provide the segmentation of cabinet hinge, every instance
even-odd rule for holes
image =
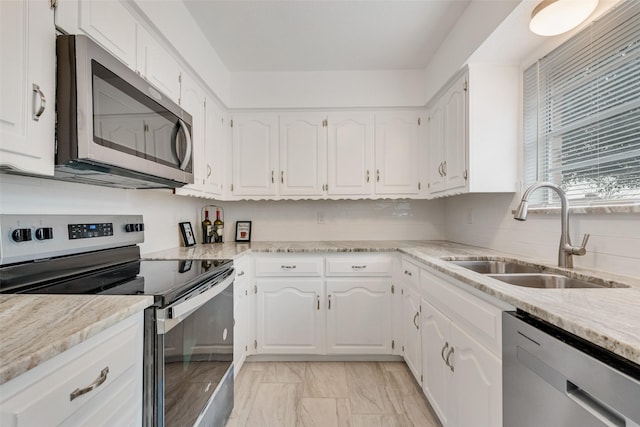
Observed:
[[[401,289],[401,295],[404,295],[404,289]]]
[[[234,185],[233,184],[234,183],[230,184],[230,189],[232,193],[234,190]]]
[[[230,122],[230,127],[233,128],[233,119],[231,119]]]
[[[463,89],[464,91],[468,91],[468,82],[466,79],[463,84]]]
[[[248,346],[245,345],[245,351],[248,351]]]
[[[204,108],[206,109],[207,102],[206,101],[206,97],[203,102]]]
[[[421,190],[421,184],[422,183],[418,182],[418,190]]]
[[[49,0],[49,4],[50,8],[56,9],[55,8],[57,7],[58,3],[58,1],[56,0]]]
[[[392,283],[391,288],[391,293],[394,294],[395,292],[395,287]]]
[[[254,285],[254,294],[257,294],[257,285]]]
[[[430,183],[428,183],[427,186],[428,189],[430,189]]]
[[[392,340],[391,346],[393,350],[394,348],[395,350],[395,340]]]
[[[405,346],[402,346],[402,352],[406,351],[405,350]]]
[[[328,127],[328,119],[324,119],[322,122],[322,126],[324,127]]]
[[[178,78],[178,82],[181,83],[182,83],[182,75],[183,74],[179,73]]]
[[[463,174],[463,177],[466,181],[468,178],[468,173],[466,169]]]
[[[144,124],[143,127],[144,132],[149,132],[149,126],[148,124]]]
[[[254,349],[257,349],[257,340],[254,340]]]
[[[420,382],[423,383],[424,383],[423,375],[421,374],[420,378]]]
[[[418,118],[418,124],[420,127],[421,123],[421,118]]]

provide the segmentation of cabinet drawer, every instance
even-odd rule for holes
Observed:
[[[392,263],[390,258],[386,256],[374,256],[352,257],[327,257],[326,262],[326,276],[387,276],[391,275]]]
[[[410,262],[403,258],[401,268],[402,270],[401,275],[403,282],[416,290],[418,289],[420,277],[420,268],[416,265]]]
[[[322,270],[323,260],[319,257],[280,257],[276,258],[256,258],[255,263],[255,275],[263,277],[276,276],[295,276],[316,277],[322,275]]]
[[[501,309],[490,304],[459,288],[455,285],[422,268],[420,275],[420,286],[423,296],[436,307],[464,329],[473,337],[496,355],[501,357]]]
[[[58,425],[103,425],[104,419],[99,419],[98,415],[125,413],[134,414],[134,418],[126,425],[140,425],[142,394],[142,313],[141,313],[101,333],[2,386],[2,395],[8,399],[2,401],[0,415],[3,427],[7,421],[7,427]],[[98,384],[93,390],[72,398],[74,391],[83,389],[92,384]],[[71,420],[84,420],[77,424]]]

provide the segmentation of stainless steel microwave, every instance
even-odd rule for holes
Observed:
[[[87,37],[80,35],[62,35],[57,37],[57,77],[56,100],[57,121],[56,130],[56,159],[55,176],[60,179],[123,188],[175,188],[193,182],[192,117],[140,76]]]

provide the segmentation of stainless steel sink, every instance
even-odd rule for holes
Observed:
[[[517,286],[533,288],[604,288],[608,286],[590,281],[586,281],[555,274],[490,274],[487,276]],[[626,287],[625,285],[617,284],[620,287]]]
[[[488,260],[452,260],[451,263],[455,264],[482,274],[509,274],[532,273],[540,273],[546,270],[544,266],[528,265],[510,261]]]

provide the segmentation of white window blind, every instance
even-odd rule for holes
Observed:
[[[571,200],[580,200],[584,204],[640,202],[640,0],[626,0],[527,69],[524,74],[524,177],[526,185],[539,181],[550,181],[562,186]],[[549,192],[538,192],[538,204],[554,203]]]

